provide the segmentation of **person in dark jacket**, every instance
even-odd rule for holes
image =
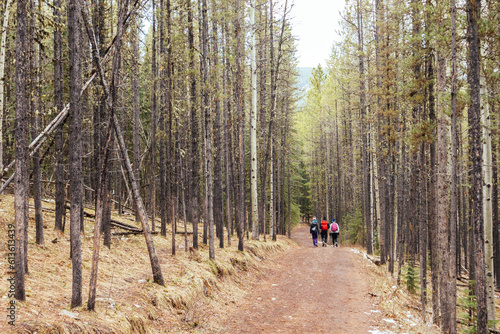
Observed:
[[[313,243],[314,247],[318,247],[317,244],[318,234],[319,228],[318,223],[315,216],[314,216],[311,224],[310,227],[310,232],[312,235]]]
[[[324,217],[320,225],[320,228],[322,240],[322,245],[323,247],[327,247],[327,243],[328,233],[329,227],[330,227],[328,222],[326,219],[326,217]]]

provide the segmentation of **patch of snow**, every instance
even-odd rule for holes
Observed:
[[[274,297],[273,296],[272,301],[275,301],[277,299]]]
[[[134,304],[135,307],[140,308],[141,308],[141,306],[136,304]]]
[[[396,324],[396,321],[393,319],[381,319],[384,321],[388,323],[395,324]]]
[[[278,284],[272,284],[272,286],[278,286]]]
[[[139,282],[137,283],[143,283],[147,281],[143,279],[141,279],[137,281]]]
[[[74,319],[78,319],[78,315],[79,315],[78,313],[74,313],[66,310],[63,310],[58,314],[61,315],[67,316]]]
[[[376,313],[381,313],[381,311],[379,310],[372,310],[369,312]]]
[[[371,315],[371,313],[367,312],[363,312],[367,315]]]
[[[391,331],[382,331],[377,328],[376,328],[372,330],[367,331],[370,333],[377,334],[393,334],[393,332]]]

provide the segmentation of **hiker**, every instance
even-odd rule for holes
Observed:
[[[332,242],[332,247],[338,247],[338,236],[340,231],[339,226],[336,222],[334,217],[333,219],[332,217],[332,222],[330,226],[330,235]]]
[[[326,217],[324,217],[322,221],[320,226],[321,230],[322,244],[323,247],[327,247],[327,243],[328,231],[330,226],[326,219]]]
[[[315,216],[314,216],[311,224],[310,227],[310,232],[312,235],[313,243],[314,247],[318,247],[317,244],[318,232],[319,228],[318,223]]]

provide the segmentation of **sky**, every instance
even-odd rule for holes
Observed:
[[[292,17],[293,33],[297,38],[297,42],[299,63],[299,67],[316,67],[320,62],[322,66],[326,66],[326,60],[329,56],[334,41],[338,41],[340,38],[337,33],[338,27],[337,23],[340,18],[339,12],[344,9],[345,0],[293,0]]]

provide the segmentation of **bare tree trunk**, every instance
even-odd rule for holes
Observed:
[[[28,0],[17,0],[17,7],[16,53],[16,96],[15,159],[15,211],[15,298],[21,301],[25,301],[25,259],[27,256],[24,251],[24,239],[28,237],[25,233],[25,227],[28,223],[28,201],[29,183],[27,150],[28,140],[27,136],[28,132],[28,102],[26,98],[26,83],[28,59],[27,54],[28,48],[28,44],[26,32],[28,27],[27,12]]]
[[[493,251],[493,244],[495,241],[493,238],[492,203],[492,139],[490,115],[488,96],[486,85],[486,77],[483,69],[480,74],[480,90],[481,108],[482,142],[483,147],[482,154],[483,164],[482,166],[484,178],[483,195],[483,202],[485,253],[486,297],[488,318],[488,322],[495,320],[495,297],[494,274]]]
[[[237,40],[236,61],[237,72],[236,91],[236,104],[238,115],[238,136],[239,158],[238,173],[239,177],[238,200],[238,225],[237,230],[239,241],[238,246],[238,250],[243,251],[243,232],[245,216],[245,206],[244,199],[245,195],[244,182],[244,143],[243,124],[244,120],[243,109],[243,70],[242,66],[243,50],[243,42],[242,29],[244,9],[241,0],[237,0],[236,38]]]
[[[82,267],[81,250],[80,225],[83,189],[82,168],[81,154],[82,150],[81,134],[82,130],[81,98],[80,94],[81,90],[81,28],[82,24],[81,19],[81,14],[82,6],[80,0],[75,0],[68,4],[68,38],[70,70],[70,114],[69,133],[70,137],[69,141],[70,149],[70,189],[71,193],[70,212],[70,225],[72,272],[73,270],[71,308],[77,307],[82,305]]]
[[[168,60],[169,56],[166,55],[165,44],[165,39],[170,37],[169,36],[165,37],[164,25],[164,21],[170,19],[170,15],[169,11],[170,7],[170,1],[167,0],[167,9],[165,9],[164,0],[160,0],[160,17],[159,21],[160,39],[160,88],[161,94],[160,101],[159,130],[161,135],[159,144],[160,148],[159,174],[160,182],[160,191],[159,199],[161,210],[161,235],[166,236],[166,203],[170,198],[167,199],[166,178],[166,167],[165,154],[170,152],[169,146],[167,147],[165,139],[166,135],[165,130],[165,115],[167,112],[169,104],[168,87],[169,87],[168,78],[169,67]],[[170,141],[167,145],[171,145]]]
[[[87,305],[88,310],[93,311],[95,310],[95,305],[97,282],[98,265],[100,248],[101,226],[103,218],[104,203],[106,192],[105,187],[107,179],[107,175],[109,175],[106,170],[107,163],[110,153],[110,145],[112,133],[111,123],[110,122],[112,117],[108,117],[105,146],[103,147],[102,158],[103,156],[102,164],[99,171],[101,180],[99,189],[96,190],[97,192],[96,210],[93,243],[93,249],[92,264],[89,287],[89,295]],[[112,111],[110,111],[110,116]]]
[[[133,163],[135,178],[140,185],[140,136],[139,132],[140,120],[140,97],[139,74],[139,68],[140,64],[139,59],[139,40],[138,36],[139,32],[138,22],[138,18],[136,18],[132,34],[133,39],[132,40],[132,83],[133,105],[132,109],[133,115]],[[138,207],[134,207],[135,213],[135,218],[136,222],[139,221]],[[154,21],[155,11],[153,7],[153,27],[154,25]]]
[[[152,56],[152,78],[153,84],[152,97],[151,131],[150,164],[149,181],[150,185],[149,190],[149,209],[151,216],[152,231],[155,232],[156,193],[156,142],[156,133],[158,112],[157,97],[156,93],[158,89],[157,85],[158,75],[158,62],[156,59],[156,39],[153,35],[152,48],[153,53]],[[161,38],[162,32],[163,13],[162,8],[160,9],[159,22],[160,36],[160,44],[164,40]],[[162,6],[164,0],[160,0],[160,7]],[[160,63],[161,61],[161,54],[160,56]]]
[[[225,176],[225,186],[226,218],[226,225],[228,242],[228,246],[231,246],[231,227],[232,223],[231,200],[232,195],[231,178],[231,170],[230,165],[232,165],[232,161],[229,154],[232,147],[229,138],[231,129],[228,124],[229,112],[230,106],[230,102],[229,98],[225,97],[224,104],[224,127],[224,146]],[[227,91],[227,86],[230,86],[229,82],[228,73],[229,61],[226,54],[225,64],[223,78],[223,89],[225,96]],[[224,25],[224,33],[227,34],[227,30]],[[227,53],[227,44],[225,53]]]
[[[199,179],[198,175],[199,171],[199,148],[198,142],[199,130],[197,114],[196,91],[196,76],[194,68],[195,68],[195,53],[193,25],[194,25],[193,21],[192,0],[188,0],[188,32],[189,54],[189,68],[193,70],[190,73],[190,103],[191,113],[190,117],[191,127],[191,170],[190,172],[191,180],[189,188],[189,203],[190,208],[189,212],[189,216],[193,224],[193,248],[198,250],[198,231],[199,209]]]
[[[259,231],[258,226],[259,222],[258,211],[257,176],[258,172],[257,168],[258,164],[257,159],[257,84],[256,61],[256,41],[255,10],[255,0],[252,0],[250,6],[250,22],[252,31],[251,34],[250,46],[251,52],[251,82],[252,102],[250,118],[250,144],[251,176],[251,183],[252,225],[252,240],[259,240]]]
[[[457,60],[456,37],[456,9],[455,0],[451,0],[451,59],[452,63],[451,74],[451,80],[452,84],[451,91],[451,107],[452,111],[451,120],[451,141],[452,145],[451,152],[451,189],[450,222],[450,280],[449,293],[450,303],[449,307],[450,317],[450,333],[456,333],[456,325],[457,321],[456,308],[456,295],[457,289],[456,285],[457,265],[457,241],[458,195],[457,184],[458,180],[457,175],[458,158],[457,160],[458,148],[457,119]]]
[[[4,167],[3,152],[3,126],[3,114],[5,102],[4,95],[5,69],[6,39],[7,35],[8,23],[10,15],[10,7],[13,0],[7,0],[5,6],[3,22],[2,27],[2,33],[0,41],[0,115],[1,113],[0,120],[0,171],[2,171]]]
[[[202,0],[202,37],[203,41],[202,58],[202,71],[204,86],[202,92],[204,102],[203,104],[205,119],[205,128],[204,132],[205,136],[205,172],[207,211],[207,220],[203,223],[206,227],[208,223],[209,259],[215,259],[214,238],[213,203],[213,180],[212,157],[212,141],[211,137],[212,131],[212,126],[207,85],[208,81],[208,28],[207,5],[206,0]]]
[[[480,63],[479,59],[480,51],[480,43],[478,35],[478,23],[481,6],[481,2],[477,1],[467,0],[468,37],[469,47],[469,77],[471,102],[469,112],[469,132],[472,150],[472,168],[474,191],[472,195],[473,201],[474,262],[475,293],[477,300],[477,330],[479,334],[484,334],[488,333],[487,319],[487,311],[485,265],[484,232],[483,201],[482,153],[481,140],[481,129],[480,116],[481,112],[480,101]]]
[[[62,221],[65,214],[65,195],[64,174],[63,139],[63,127],[59,126],[56,131],[55,138],[55,154],[56,158],[55,171],[55,187],[56,191],[55,198],[55,229],[64,232]],[[54,0],[54,13],[56,25],[54,29],[54,92],[55,106],[58,113],[64,108],[63,101],[64,96],[63,85],[62,48],[62,43],[60,23],[61,23],[61,0]]]
[[[223,198],[223,184],[222,163],[223,159],[222,152],[221,127],[221,112],[220,99],[221,93],[219,87],[219,79],[220,75],[219,64],[219,36],[218,27],[219,23],[217,2],[213,0],[212,3],[212,15],[213,19],[212,28],[212,38],[213,42],[212,47],[213,70],[214,74],[213,78],[214,82],[215,113],[214,128],[213,132],[214,140],[215,157],[214,162],[214,217],[216,225],[216,234],[219,239],[219,247],[224,249],[224,227]]]
[[[35,56],[34,44],[33,46],[33,58],[32,62],[34,65],[33,67],[32,78],[36,77],[32,82],[32,89],[34,94],[36,90],[36,95],[32,99],[34,107],[34,113],[32,121],[33,129],[32,133],[34,137],[40,130],[41,125],[42,103],[42,90],[41,86],[42,78],[42,67],[43,63],[42,58],[42,49],[40,45],[38,45],[37,56]],[[43,224],[42,205],[41,201],[42,197],[41,178],[41,160],[38,151],[33,157],[32,163],[33,165],[33,192],[35,211],[36,243],[40,245],[44,245]],[[32,11],[32,35],[34,38],[35,28],[35,11],[33,0],[31,5]],[[38,2],[38,15],[41,15],[41,2]],[[36,65],[36,58],[38,62]]]
[[[112,120],[116,138],[118,142],[123,161],[131,187],[133,198],[139,210],[142,228],[149,254],[153,275],[154,282],[160,285],[164,285],[164,281],[156,252],[148,223],[148,217],[140,193],[138,184],[135,178],[123,137],[123,135],[116,115],[112,115]],[[95,62],[107,96],[111,94],[104,75],[104,71],[100,57],[98,53],[93,55],[96,57]],[[89,35],[94,37],[90,39],[95,50],[95,37],[90,28],[89,29],[88,19],[84,17],[84,21]],[[116,41],[122,40],[121,39],[125,22],[123,24],[119,24]],[[108,109],[113,110],[112,104],[108,104]],[[127,8],[124,4],[123,8]],[[126,0],[125,4],[129,2]]]

